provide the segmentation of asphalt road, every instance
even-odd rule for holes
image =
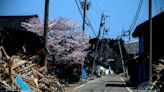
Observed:
[[[102,77],[88,82],[85,84],[79,86],[75,88],[74,88],[72,92],[133,92],[129,90],[128,90],[125,84],[121,79],[119,76],[115,75],[110,75],[108,76]]]

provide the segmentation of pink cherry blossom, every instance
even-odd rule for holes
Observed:
[[[57,19],[49,21],[48,39],[48,47],[50,55],[54,55],[56,63],[57,62],[59,62],[67,64],[82,63],[87,55],[88,51],[86,50],[89,46],[89,40],[88,36],[81,31],[77,23],[76,22],[62,17],[62,18]],[[27,22],[22,22],[22,27],[23,27],[29,31],[33,32],[39,35],[39,36],[43,36],[44,27],[44,23],[40,21],[39,20],[38,18],[34,18]]]

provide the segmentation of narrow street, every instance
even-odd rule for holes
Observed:
[[[164,35],[164,0],[25,0],[11,0],[1,0],[0,5],[0,92],[6,92],[23,91],[30,92],[164,92],[164,44],[162,44]]]
[[[126,85],[125,84],[118,75],[110,75],[108,76],[107,76],[93,80],[88,82],[88,83],[81,85],[80,86],[75,88],[72,92],[132,92],[131,90],[127,89]]]

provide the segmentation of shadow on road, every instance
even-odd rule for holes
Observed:
[[[124,84],[107,84],[104,86],[109,87],[126,87],[126,85]]]
[[[113,83],[111,82],[116,83],[122,83],[122,81],[104,81],[106,82]]]

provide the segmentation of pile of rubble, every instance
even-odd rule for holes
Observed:
[[[1,45],[0,50],[0,90],[11,91],[11,90],[15,90],[26,91],[26,90],[32,92],[63,92],[63,89],[57,79],[53,76],[49,74],[46,74],[46,69],[45,67],[41,67],[34,61],[34,57],[32,57],[28,59],[23,59],[26,57],[15,55],[11,56],[11,57],[7,55],[4,48]]]
[[[160,88],[161,92],[164,92],[164,59],[159,59],[158,62],[153,63],[153,76],[154,74],[153,80],[154,80],[158,81],[156,83],[156,85]]]

